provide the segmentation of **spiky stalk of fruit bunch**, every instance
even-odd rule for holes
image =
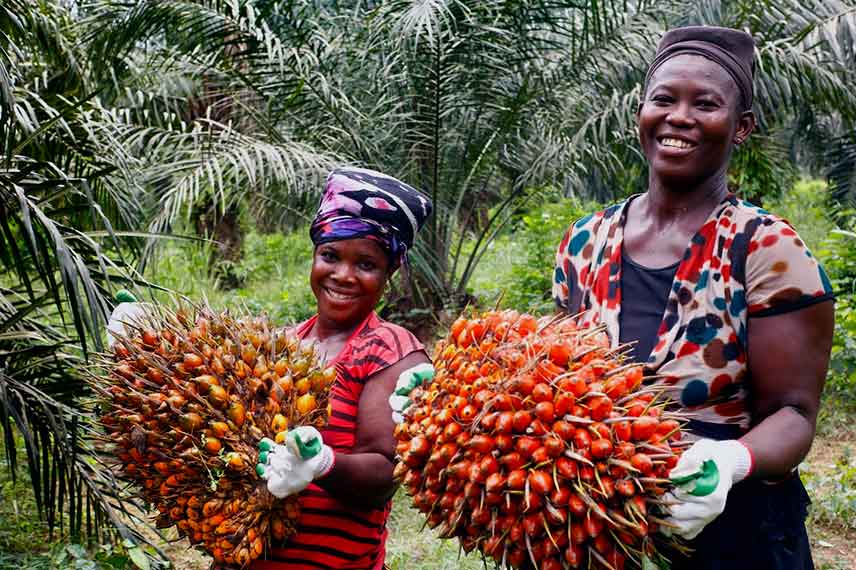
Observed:
[[[275,500],[254,470],[258,460],[258,443],[264,436],[283,443],[287,428],[300,425],[325,426],[328,416],[328,393],[336,372],[318,360],[313,346],[272,326],[266,317],[233,316],[202,307],[174,311],[158,307],[127,327],[127,336],[118,340],[93,371],[91,383],[103,399],[103,450],[112,461],[118,476],[134,484],[144,498],[160,512],[155,524],[161,528],[175,526],[181,534],[213,556],[217,564],[243,567],[264,552],[270,539],[281,542],[293,534],[299,513],[296,499]]]
[[[514,311],[501,311],[455,321],[447,338],[436,344],[434,362],[436,373],[433,384],[413,390],[405,422],[396,428],[398,462],[394,473],[412,497],[413,505],[427,516],[427,523],[445,538],[458,537],[465,552],[476,548],[503,567],[554,570],[573,568],[602,568],[616,570],[640,566],[644,556],[655,561],[659,555],[656,542],[666,539],[654,534],[661,515],[660,498],[668,486],[667,472],[678,462],[682,424],[680,416],[667,412],[658,390],[644,387],[642,366],[624,362],[623,349],[611,350],[603,328],[578,328],[572,318],[537,318]]]

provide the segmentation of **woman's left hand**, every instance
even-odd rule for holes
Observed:
[[[753,465],[752,454],[744,444],[736,440],[714,441],[707,438],[698,441],[683,454],[669,476],[676,484],[675,489],[664,496],[664,501],[673,505],[669,507],[670,515],[666,520],[668,524],[661,527],[663,534],[676,534],[687,539],[695,538],[705,527],[724,511],[727,496],[732,486],[745,478],[751,473]]]
[[[259,462],[256,469],[259,476],[267,481],[268,490],[279,499],[302,491],[313,481],[329,473],[336,461],[332,448],[325,444],[321,435],[314,427],[300,426],[288,432],[285,445],[278,445],[268,439],[263,439],[259,444],[260,451]]]

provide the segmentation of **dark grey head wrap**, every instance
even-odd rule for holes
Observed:
[[[645,79],[645,92],[647,92],[649,81],[655,71],[667,60],[678,55],[689,53],[702,56],[717,63],[729,73],[737,84],[745,111],[751,109],[753,102],[754,54],[755,44],[751,35],[739,30],[727,28],[707,26],[690,26],[670,30],[663,37],[659,44],[655,57],[648,70]]]

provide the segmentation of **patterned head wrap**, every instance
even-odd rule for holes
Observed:
[[[643,92],[647,92],[649,82],[654,72],[667,60],[682,54],[693,54],[702,56],[716,63],[726,70],[734,80],[740,92],[743,106],[746,111],[752,108],[753,100],[754,53],[755,44],[751,35],[740,30],[709,26],[689,26],[670,30],[665,34],[659,44],[655,58],[648,70],[645,79],[645,88]]]
[[[363,238],[375,240],[389,253],[393,270],[406,260],[406,253],[413,245],[416,234],[432,211],[431,201],[416,189],[396,179],[375,171],[357,168],[338,168],[328,175],[324,192],[315,218],[310,228],[310,237],[315,245],[341,240]]]

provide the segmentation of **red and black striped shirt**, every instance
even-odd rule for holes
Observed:
[[[251,570],[326,570],[330,569],[377,570],[383,567],[387,534],[386,524],[391,504],[388,500],[383,508],[366,510],[346,505],[318,486],[311,483],[300,495],[299,501],[301,512],[297,533],[281,548],[273,548],[265,560],[258,560],[251,565]],[[373,311],[350,337],[335,360],[338,376],[331,389],[331,415],[328,425],[322,432],[324,442],[337,453],[350,453],[355,444],[356,438],[358,404],[363,387],[372,376],[397,362],[412,352],[423,350],[423,346],[411,333],[400,327],[382,320]],[[297,326],[297,332],[302,338],[310,331],[317,316]]]

